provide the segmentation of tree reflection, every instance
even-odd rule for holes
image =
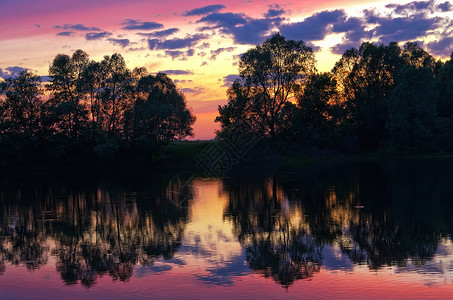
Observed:
[[[34,188],[4,188],[0,197],[3,214],[0,218],[0,259],[1,263],[0,274],[5,270],[5,262],[26,265],[30,270],[47,263],[48,255],[54,255],[57,259],[56,268],[65,284],[80,284],[89,287],[95,284],[99,276],[110,275],[114,280],[127,281],[131,278],[135,265],[152,265],[157,258],[171,259],[180,246],[188,214],[188,207],[179,207],[169,200],[165,180],[161,182],[153,182],[146,185],[142,182],[135,186],[118,184],[118,182],[109,183],[105,186],[96,185],[89,187],[74,186],[50,187],[46,190]]]
[[[311,277],[320,270],[321,254],[323,246],[315,236],[311,234],[304,219],[304,214],[299,210],[289,210],[288,201],[281,187],[277,185],[276,180],[267,179],[252,183],[239,180],[225,183],[229,201],[226,209],[225,216],[233,221],[235,231],[246,250],[247,261],[251,269],[267,277],[271,277],[276,281],[287,287],[297,280]]]
[[[273,176],[269,178],[245,176],[224,180],[224,191],[229,197],[224,216],[232,221],[240,243],[245,247],[249,266],[259,273],[271,278],[287,287],[297,280],[312,277],[319,271],[323,261],[322,251],[326,244],[337,246],[356,264],[367,264],[371,270],[389,266],[404,266],[409,262],[422,268],[425,263],[433,257],[442,238],[453,236],[453,204],[450,200],[453,190],[448,173],[452,163],[436,161],[404,161],[387,163],[348,163],[306,166],[290,177]]]

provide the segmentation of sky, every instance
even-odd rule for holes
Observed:
[[[226,91],[238,72],[238,62],[241,54],[264,41],[275,32],[279,32],[288,39],[302,40],[314,49],[319,71],[329,71],[347,48],[359,46],[364,41],[387,44],[392,41],[399,41],[401,46],[407,41],[416,41],[430,53],[441,59],[446,59],[453,50],[453,1],[417,1],[315,0],[272,1],[261,0],[201,1],[168,0],[164,1],[142,0],[39,0],[0,0],[0,79],[13,76],[23,69],[29,69],[42,76],[48,75],[49,66],[56,55],[62,53],[70,55],[79,48],[88,53],[91,59],[99,61],[105,54],[122,53],[129,68],[144,67],[151,73],[164,72],[173,79],[186,97],[188,105],[198,118],[194,126],[195,139],[212,139],[218,124],[214,122],[218,106],[227,103]]]

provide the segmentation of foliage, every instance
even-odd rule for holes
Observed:
[[[248,50],[241,58],[239,65],[239,71],[240,77],[227,92],[229,100],[227,105],[219,107],[219,117],[215,120],[222,123],[222,131],[227,131],[236,126],[246,124],[255,132],[261,135],[273,137],[279,133],[279,127],[283,122],[282,110],[284,106],[301,88],[308,75],[315,71],[315,59],[312,49],[300,41],[288,40],[279,34],[275,34],[262,44]]]
[[[71,55],[58,54],[49,67],[50,83],[44,84],[44,89],[39,77],[29,72],[24,71],[16,78],[11,78],[1,83],[0,114],[0,144],[2,148],[2,164],[15,163],[22,161],[24,157],[38,161],[42,160],[51,162],[92,159],[93,153],[102,158],[112,158],[119,152],[132,146],[137,150],[156,152],[159,144],[183,138],[192,134],[192,128],[195,118],[187,107],[184,96],[166,74],[148,75],[145,68],[138,68],[131,71],[127,68],[124,58],[118,53],[105,57],[99,62],[90,60],[87,53],[79,49]]]

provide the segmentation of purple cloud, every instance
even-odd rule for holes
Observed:
[[[19,76],[20,72],[30,70],[30,69],[17,66],[11,66],[13,67],[8,67],[4,69],[0,68],[0,78],[6,79],[11,78],[13,78]]]
[[[76,25],[70,24],[66,24],[62,26],[54,26],[54,28],[69,30],[86,31],[100,31],[102,30],[97,27],[87,27],[82,24],[74,24]]]
[[[219,48],[215,50],[212,50],[210,51],[211,55],[209,59],[211,60],[215,60],[219,54],[221,54],[223,52],[231,52],[235,50],[237,48],[235,47],[228,47],[224,48]]]
[[[55,35],[59,36],[73,36],[74,34],[74,32],[70,31],[63,31],[65,32],[60,32]]]
[[[206,15],[212,13],[217,12],[222,9],[226,7],[225,6],[221,4],[216,4],[218,5],[211,5],[193,9],[188,11],[183,15],[186,16],[197,16]]]
[[[159,23],[153,22],[143,22],[139,20],[129,19],[126,20],[126,21],[121,24],[121,25],[125,25],[121,29],[128,30],[152,30],[159,29],[164,27],[164,25]]]
[[[194,46],[195,45],[200,41],[207,38],[207,36],[202,34],[196,34],[194,35],[189,35],[185,38],[176,38],[168,40],[163,41],[159,39],[149,39],[148,41],[148,45],[150,50],[160,50],[158,49],[171,50],[180,49]]]
[[[163,70],[165,71],[160,71],[160,73],[164,73],[168,75],[192,75],[193,73],[192,71],[188,70]]]
[[[235,81],[240,78],[240,75],[235,74],[231,74],[222,78],[223,83],[222,87],[230,87],[234,82]]]
[[[110,38],[107,40],[113,43],[113,44],[121,46],[123,48],[127,47],[130,43],[130,40],[128,39],[120,39]]]
[[[326,35],[330,33],[329,29],[329,25],[338,23],[339,20],[344,20],[345,16],[345,12],[342,10],[336,10],[332,11],[324,11],[316,13],[302,21],[294,23],[284,24],[280,27],[281,34],[290,39],[296,40],[311,41],[323,40]]]
[[[106,32],[101,32],[97,33],[95,32],[91,33],[87,33],[85,37],[87,41],[88,40],[99,40],[103,38],[108,37],[112,35],[112,33],[108,32],[104,31]]]

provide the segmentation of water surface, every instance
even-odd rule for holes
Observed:
[[[416,159],[400,161],[315,164],[277,172],[263,172],[255,170],[238,170],[224,178],[207,178],[188,172],[126,171],[122,174],[102,173],[85,171],[69,174],[11,175],[0,178],[0,299],[22,299],[139,298],[270,298],[431,298],[447,298],[453,293],[453,159]]]

